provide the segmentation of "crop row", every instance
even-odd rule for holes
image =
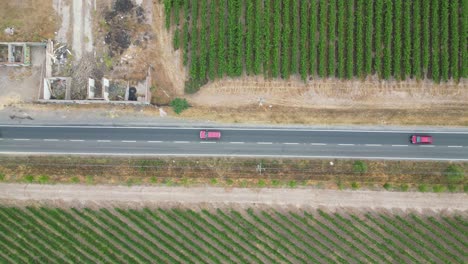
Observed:
[[[465,0],[416,0],[412,1],[396,0],[254,0],[250,1],[234,0],[190,0],[186,1],[174,0],[164,0],[165,25],[174,32],[174,48],[184,50],[184,64],[188,67],[190,79],[200,83],[226,76],[237,77],[243,74],[254,75],[263,74],[267,77],[288,79],[290,75],[300,75],[305,81],[309,76],[349,78],[362,78],[375,74],[384,79],[430,78],[437,82],[452,79],[457,81],[462,77],[468,77],[467,32],[468,23],[466,18],[468,5]]]
[[[442,216],[427,216],[420,214],[394,215],[389,212],[371,213],[360,212],[330,213],[321,210],[313,211],[285,211],[257,209],[238,210],[226,209],[207,210],[167,209],[78,209],[0,207],[0,261],[19,263],[41,262],[80,263],[180,263],[307,263],[311,261],[319,263],[343,263],[356,262],[389,263],[398,262],[403,263],[423,261],[430,262],[463,263],[467,256],[465,250],[466,246],[467,220],[466,215]]]

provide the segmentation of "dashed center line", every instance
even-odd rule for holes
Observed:
[[[14,139],[12,140],[19,141],[28,141],[31,139]]]
[[[97,142],[112,142],[109,140],[97,140]]]
[[[146,141],[149,143],[161,143],[164,141]]]
[[[174,143],[189,143],[189,141],[174,141]]]
[[[127,143],[134,143],[137,141],[133,140],[123,140],[120,142]]]
[[[337,145],[344,146],[353,146],[356,144],[339,144]]]
[[[75,142],[83,142],[85,140],[70,140],[68,141]]]
[[[322,143],[311,143],[311,145],[322,146],[326,145],[328,144]]]
[[[365,144],[365,146],[383,146],[380,144]]]
[[[60,141],[57,139],[44,139],[44,141]]]
[[[243,144],[246,142],[228,142],[231,144]]]
[[[257,142],[257,144],[274,144],[271,142]]]
[[[391,145],[394,147],[406,147],[409,145]]]
[[[462,146],[449,146],[447,147],[454,148],[462,148]]]
[[[297,145],[300,143],[284,143],[282,144],[289,145]]]

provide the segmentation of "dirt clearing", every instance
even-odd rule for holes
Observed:
[[[76,203],[83,205],[113,202],[132,203],[175,203],[198,204],[204,203],[239,204],[250,205],[255,204],[278,205],[287,205],[317,207],[324,206],[334,208],[346,207],[355,208],[383,208],[390,209],[394,208],[424,210],[422,209],[443,210],[468,210],[467,194],[432,194],[389,192],[355,191],[316,190],[306,189],[265,189],[257,190],[233,188],[228,190],[223,188],[205,187],[190,188],[180,187],[151,187],[135,186],[131,187],[115,186],[52,185],[16,184],[0,184],[0,200],[41,201]]]

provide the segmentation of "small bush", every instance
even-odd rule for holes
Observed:
[[[33,175],[25,175],[24,177],[24,181],[28,183],[30,183],[34,182],[35,179]]]
[[[407,184],[401,184],[400,186],[400,190],[405,192],[409,190],[409,185]]]
[[[172,100],[170,104],[173,109],[173,111],[177,114],[179,114],[185,110],[189,108],[189,105],[186,99],[176,98],[173,100]]]
[[[5,179],[5,174],[4,173],[0,173],[0,181],[4,181]]]
[[[295,188],[297,186],[297,182],[294,180],[292,180],[288,182],[288,186],[291,188]]]
[[[280,186],[281,182],[277,179],[273,179],[271,182],[272,186],[276,187]]]
[[[150,179],[150,183],[152,184],[156,184],[157,182],[157,177],[156,176],[152,176]]]
[[[164,183],[166,186],[170,186],[169,187],[174,185],[174,183],[172,179],[168,178],[167,177],[164,181]]]
[[[126,182],[127,186],[129,186],[129,187],[133,185],[134,185],[134,180],[131,178],[129,178]]]
[[[73,176],[70,180],[72,184],[73,183],[76,184],[80,182],[80,180],[77,176]]]
[[[458,165],[449,165],[445,171],[444,174],[447,178],[449,182],[455,182],[462,181],[464,178],[464,171],[462,167]]]
[[[465,193],[468,192],[468,184],[465,184],[464,187],[464,191]]]
[[[242,180],[240,184],[240,185],[242,188],[246,188],[248,186],[248,182],[246,180]]]
[[[45,184],[49,182],[49,176],[47,175],[40,175],[38,179],[39,183],[44,184]]]
[[[357,174],[362,174],[366,173],[368,168],[367,169],[367,164],[365,162],[358,160],[353,163],[353,171]]]
[[[426,184],[422,184],[418,186],[418,190],[421,192],[427,192],[428,190],[428,186]]]
[[[351,186],[353,190],[359,189],[360,187],[359,183],[355,182],[352,182]]]
[[[388,191],[391,189],[391,184],[389,183],[385,183],[383,186],[384,189]]]
[[[212,178],[210,181],[210,184],[213,185],[217,185],[218,184],[218,180],[216,178]]]
[[[183,179],[182,177],[181,184],[184,186],[188,186],[190,183],[190,179],[186,177],[184,177]]]
[[[449,191],[452,192],[456,192],[457,190],[457,185],[453,184],[450,184],[447,186]]]
[[[90,175],[89,175],[87,176],[86,177],[86,184],[90,185],[94,184],[94,177]]]
[[[226,184],[230,186],[231,184],[232,186],[234,182],[233,181],[231,178],[227,178],[229,179],[226,179]]]
[[[259,179],[257,183],[257,186],[261,188],[265,187],[266,185],[266,183],[264,179]]]
[[[434,185],[433,188],[433,192],[437,193],[444,192],[445,190],[445,186],[439,185]]]

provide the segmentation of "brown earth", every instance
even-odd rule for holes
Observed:
[[[12,42],[15,41],[24,41],[28,42],[41,41],[50,38],[54,38],[54,33],[58,27],[58,18],[52,7],[52,0],[19,0],[9,1],[5,0],[1,1],[0,14],[0,41]],[[15,34],[11,36],[3,33],[4,29],[8,27],[13,27],[15,30]]]

